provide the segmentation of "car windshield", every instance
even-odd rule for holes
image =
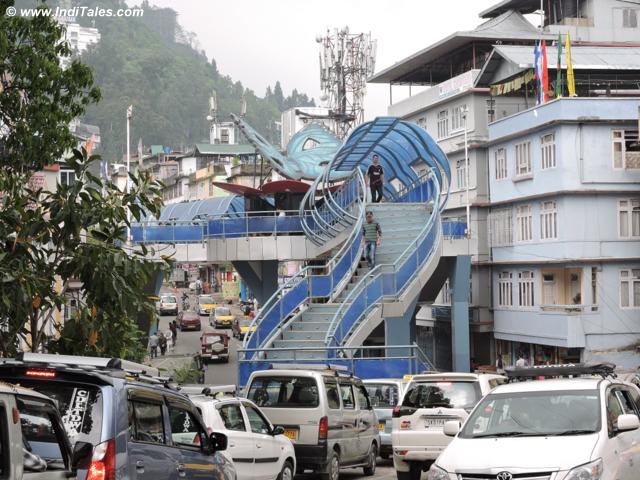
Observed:
[[[504,394],[492,394],[484,398],[469,418],[460,434],[462,438],[497,437],[504,436],[552,436],[590,434],[600,431],[600,406],[598,390],[586,390],[584,391],[565,391],[523,392]]]
[[[77,441],[89,442],[95,445],[100,444],[102,427],[102,395],[100,389],[96,387],[82,384],[74,384],[52,381],[39,381],[21,380],[20,384],[25,387],[33,389],[53,399],[59,409],[61,417],[71,443],[72,445]]]
[[[177,303],[177,301],[176,297],[172,296],[165,296],[167,297],[162,297],[161,300],[164,303]]]
[[[422,382],[412,385],[405,395],[402,404],[404,406],[418,408],[461,408],[468,409],[473,407],[481,397],[481,391],[477,382],[433,381],[435,382]]]
[[[319,404],[318,386],[315,379],[307,377],[260,377],[253,380],[248,392],[248,398],[256,403],[259,407],[283,408],[316,408]]]
[[[217,309],[216,307],[215,314],[218,316],[231,316],[230,309],[226,307],[218,307]]]
[[[216,343],[222,343],[223,341],[222,337],[218,335],[207,335],[203,337],[202,342],[207,345],[213,344]]]
[[[378,383],[380,384],[367,383],[365,385],[373,407],[376,408],[393,408],[398,404],[399,400],[398,386],[393,384]]]
[[[212,296],[207,295],[205,296],[200,296],[199,299],[199,304],[214,304],[215,302]]]

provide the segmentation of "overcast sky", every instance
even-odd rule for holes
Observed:
[[[209,58],[214,57],[220,70],[262,96],[267,86],[280,80],[286,96],[294,88],[313,96],[317,104],[320,93],[318,59],[319,47],[315,40],[316,35],[324,33],[329,28],[349,26],[350,32],[370,32],[378,42],[376,72],[381,70],[456,31],[472,29],[483,21],[478,16],[479,12],[495,4],[497,0],[226,0],[150,0],[150,4],[171,8],[178,12],[178,20],[184,29],[196,34],[200,44]],[[370,84],[367,91],[366,118],[385,114],[389,99],[389,89],[387,85]],[[406,95],[407,87],[394,87],[394,101]]]

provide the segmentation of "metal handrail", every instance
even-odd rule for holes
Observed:
[[[405,249],[398,257],[394,264],[379,264],[366,276],[361,279],[355,287],[349,293],[333,316],[332,321],[325,337],[325,345],[328,346],[332,340],[337,343],[335,336],[338,327],[338,323],[342,318],[345,310],[369,285],[378,280],[383,273],[390,273],[381,271],[391,269],[393,273],[403,267],[411,252],[415,252],[430,232],[440,215],[440,211],[435,209],[425,226],[416,237]],[[439,198],[440,187],[436,177],[431,171],[426,174],[420,177],[424,181],[420,184],[412,183],[420,186],[432,180],[435,184],[434,198]],[[367,313],[373,308],[373,304],[361,313],[359,319],[366,318]],[[394,292],[396,297],[402,293],[406,287],[406,285],[399,291]],[[430,258],[433,251],[433,246],[426,257]],[[350,331],[360,322],[356,321]],[[435,226],[439,228],[439,221]],[[404,194],[405,195],[409,193],[408,189]],[[417,272],[410,278],[414,278]],[[384,296],[382,291],[380,298]]]
[[[267,317],[278,304],[278,300],[283,299],[286,294],[285,290],[294,288],[303,281],[313,276],[311,272],[315,270],[331,268],[341,260],[343,255],[352,247],[353,243],[358,237],[360,233],[365,211],[364,184],[364,176],[358,168],[354,173],[355,177],[361,185],[361,195],[357,197],[357,202],[360,207],[360,212],[358,216],[358,221],[355,228],[353,228],[349,236],[337,253],[323,265],[311,266],[304,267],[280,287],[265,303],[259,314],[253,320],[248,329],[249,335],[246,335],[242,345],[246,348],[253,336],[259,333],[258,327],[265,317]],[[307,296],[294,308],[299,308],[300,304],[310,296],[311,282],[307,286]],[[282,301],[279,305],[281,309],[280,316],[280,322],[283,322]],[[271,334],[264,340],[269,340],[273,334]],[[333,284],[331,290],[334,291]],[[359,260],[359,256],[355,257]]]

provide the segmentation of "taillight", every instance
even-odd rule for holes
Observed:
[[[320,419],[319,424],[319,429],[318,436],[319,440],[326,440],[328,437],[329,424],[328,423],[328,418],[329,417],[325,416]]]
[[[115,440],[111,439],[96,446],[94,448],[92,459],[88,472],[86,480],[115,480]]]
[[[412,428],[411,427],[411,422],[409,421],[402,421],[400,425],[400,429],[403,430]]]
[[[25,373],[27,376],[45,378],[52,378],[56,377],[56,371],[54,370],[42,369],[28,369]]]
[[[397,405],[399,406],[394,407],[392,414],[392,418],[398,418],[400,415],[401,406]]]
[[[412,407],[398,405],[394,409],[392,414],[392,418],[397,418],[408,415],[412,415],[416,410],[416,408]]]

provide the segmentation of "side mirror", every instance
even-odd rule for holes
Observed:
[[[616,430],[618,432],[622,432],[636,430],[640,428],[640,419],[634,414],[624,414],[619,416],[618,415]]]
[[[285,433],[285,429],[281,426],[275,426],[272,431],[272,436],[282,435]]]
[[[228,440],[226,435],[221,433],[214,432],[209,435],[209,441],[212,454],[219,451],[223,451],[227,449]]]
[[[453,421],[448,421],[444,423],[443,433],[447,436],[454,437],[459,433],[460,429],[460,422],[455,420],[451,420]]]
[[[88,470],[90,466],[92,458],[93,452],[93,445],[88,442],[79,441],[75,443],[73,450],[71,462],[71,467],[73,471],[82,470]]]

